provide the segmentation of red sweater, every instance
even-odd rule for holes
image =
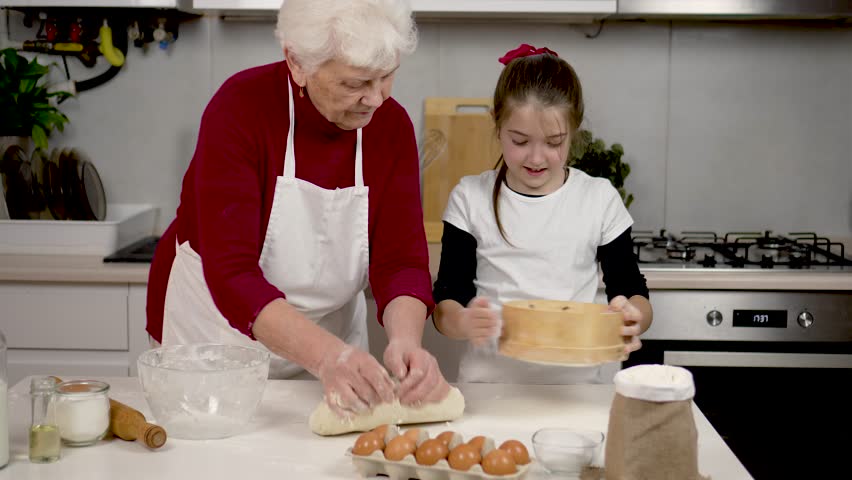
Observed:
[[[161,342],[166,285],[175,254],[175,234],[181,243],[188,240],[202,260],[204,276],[216,306],[233,327],[251,337],[251,327],[261,309],[271,301],[287,295],[266,281],[258,263],[270,214],[277,177],[282,175],[289,123],[287,82],[290,73],[285,61],[241,71],[226,81],[209,103],[202,117],[196,151],[185,175],[176,217],[158,244],[149,275],[147,306],[147,332]],[[390,97],[374,114],[370,123],[363,130],[363,156],[364,180],[369,189],[370,285],[378,307],[379,322],[387,304],[397,296],[406,295],[420,299],[430,312],[434,306],[420,199],[419,161],[412,124],[404,108]],[[297,86],[293,84],[296,120],[295,137],[297,177],[327,189],[353,187],[356,130],[344,131],[327,121],[314,107],[307,94],[300,99]]]

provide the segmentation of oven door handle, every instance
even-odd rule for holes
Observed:
[[[770,368],[829,368],[852,369],[852,355],[838,354],[784,353],[745,352],[670,351],[664,351],[664,363],[669,365],[701,367],[747,367]]]

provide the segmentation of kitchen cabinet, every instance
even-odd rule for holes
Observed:
[[[547,15],[550,19],[555,15],[602,18],[617,11],[617,0],[531,0],[521,1],[499,0],[411,0],[411,7],[417,17],[463,17],[467,18],[501,16],[523,17],[530,15]],[[281,0],[194,0],[192,7],[201,10],[219,10],[238,15],[242,12],[267,12],[272,13],[278,10],[281,4]]]
[[[7,282],[0,282],[0,305],[4,306],[0,320],[0,328],[6,336],[8,351],[8,373],[10,382],[14,382],[28,375],[43,374],[65,375],[124,376],[135,374],[135,360],[139,353],[147,348],[147,335],[145,331],[145,284],[119,283]]]
[[[142,352],[150,348],[150,344],[148,335],[145,329],[146,323],[146,311],[147,285],[143,284],[130,284],[127,298],[128,342],[128,352],[129,372],[131,376],[137,376],[137,368],[136,359]]]

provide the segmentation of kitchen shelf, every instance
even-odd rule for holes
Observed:
[[[454,18],[498,17],[503,16],[522,17],[545,15],[549,16],[601,18],[617,12],[617,0],[526,0],[522,1],[512,0],[411,0],[411,7],[418,18],[443,17]],[[215,10],[233,15],[273,13],[278,11],[282,0],[194,0],[192,6],[195,10]]]
[[[191,0],[0,0],[0,7],[36,8],[69,7],[87,7],[110,8],[164,8],[188,10],[191,6]]]

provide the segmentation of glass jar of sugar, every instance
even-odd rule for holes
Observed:
[[[60,383],[56,387],[54,399],[55,407],[56,423],[59,429],[62,442],[69,446],[87,446],[98,442],[107,432],[109,428],[109,417],[110,405],[108,395],[109,387],[108,383],[92,380],[74,380]]]

